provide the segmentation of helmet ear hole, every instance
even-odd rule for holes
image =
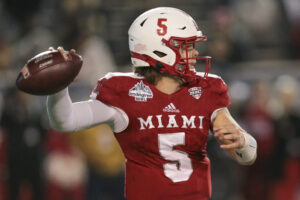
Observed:
[[[167,54],[164,53],[160,51],[156,51],[156,50],[152,52],[161,58],[166,56]]]

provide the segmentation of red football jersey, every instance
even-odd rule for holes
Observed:
[[[176,92],[170,95],[163,93],[147,82],[144,78],[131,73],[109,73],[104,78],[100,79],[97,86],[93,92],[94,97],[104,103],[121,109],[128,115],[129,121],[128,127],[123,131],[115,135],[123,151],[126,158],[126,178],[125,195],[128,200],[206,200],[211,196],[210,162],[206,154],[206,147],[212,114],[217,109],[228,106],[230,102],[228,96],[227,87],[221,78],[212,74],[207,78],[208,86],[202,89],[200,85],[190,86],[184,86]]]

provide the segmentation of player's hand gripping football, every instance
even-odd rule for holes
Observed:
[[[222,126],[218,126],[213,128],[214,135],[220,144],[220,147],[224,149],[231,149],[240,148],[244,146],[245,146],[246,140],[245,142],[245,137],[246,131],[239,127],[234,124],[227,124],[229,125]]]
[[[63,55],[68,56],[68,54],[75,54],[76,52],[76,50],[74,49],[72,49],[69,51],[64,50],[64,48],[60,46],[57,48],[57,51],[61,53]],[[51,51],[55,51],[54,47],[49,47],[49,49],[47,50]],[[74,82],[78,79],[78,75],[74,78],[73,82]]]
[[[62,47],[58,47],[57,49],[60,53],[65,54],[65,53],[69,53],[73,54],[77,52],[76,51],[75,49],[71,49],[69,52],[64,50],[64,48]],[[49,47],[48,51],[49,50],[50,51],[54,51],[55,49],[53,47]]]
[[[55,93],[67,87],[74,79],[78,74],[82,66],[83,60],[81,56],[75,53],[75,50],[71,50],[69,53],[62,48],[58,48],[57,52],[54,48],[49,48],[49,51],[45,51],[40,53],[29,59],[19,73],[16,80],[16,84],[17,88],[24,92],[34,95],[50,95]]]

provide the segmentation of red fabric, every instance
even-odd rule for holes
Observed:
[[[258,148],[257,151],[257,158],[254,164],[245,168],[245,181],[243,189],[244,191],[245,199],[250,200],[254,199],[257,200],[263,200],[274,199],[269,197],[269,193],[272,192],[270,176],[268,172],[270,171],[269,166],[270,160],[273,153],[275,135],[274,124],[273,120],[269,114],[264,110],[264,107],[250,105],[250,107],[245,111],[243,119],[244,119],[244,123],[248,126],[247,129],[253,136],[256,139]]]
[[[72,154],[73,152],[68,137],[69,136],[65,133],[64,133],[50,129],[47,135],[48,135],[45,145],[47,151],[52,152],[59,151],[57,152],[62,152],[68,154]]]
[[[73,186],[69,188],[66,188],[62,186],[50,181],[51,180],[47,180],[46,185],[46,200],[63,200],[67,199],[78,200],[84,200],[86,195],[86,188],[84,183]],[[46,149],[50,155],[52,153],[58,152],[62,154],[73,156],[74,152],[74,148],[73,150],[68,137],[68,134],[57,131],[50,129],[52,130],[49,130],[47,139],[45,145]]]
[[[115,135],[120,144],[126,158],[126,187],[125,191],[127,199],[132,200],[148,199],[154,200],[158,199],[171,200],[207,199],[211,196],[210,162],[206,155],[206,147],[211,116],[214,110],[219,108],[228,106],[230,102],[227,92],[227,87],[221,79],[217,77],[208,77],[208,86],[203,88],[199,99],[196,99],[194,94],[189,92],[190,86],[183,87],[174,94],[168,95],[161,92],[152,85],[143,80],[138,78],[132,74],[108,74],[105,79],[100,80],[94,91],[97,95],[97,99],[105,103],[122,109],[129,116],[129,125],[126,130]],[[172,164],[177,163],[177,169],[184,169],[179,161],[181,157],[176,158],[172,161],[163,157],[164,148],[158,140],[161,135],[165,136],[169,135],[177,137],[181,132],[184,136],[184,143],[179,145],[174,145],[169,153],[181,152],[177,156],[187,156],[192,164],[192,172],[188,179],[183,181],[174,182],[166,176],[166,164]],[[151,91],[146,101],[137,101],[134,96],[130,96],[130,91],[137,86],[148,92]],[[183,128],[184,124],[184,116],[188,119],[194,118],[194,127],[190,124]],[[174,119],[178,127],[167,127],[170,122],[170,118]],[[153,125],[141,125],[141,119],[151,121]],[[196,86],[198,98],[200,85]],[[200,119],[203,118],[202,124]]]
[[[260,108],[254,108],[250,107],[245,113],[244,120],[247,124],[251,133],[253,133],[256,140],[259,148],[257,153],[258,153],[257,157],[263,162],[265,162],[273,152],[273,150],[275,143],[275,136],[274,123],[272,118],[271,117],[264,109]]]
[[[7,135],[6,137],[7,133],[3,131],[5,130],[0,129],[0,178],[0,199],[8,199],[8,190],[6,181],[7,182],[5,178],[3,177],[6,177],[6,171],[8,166],[7,159]]]
[[[46,189],[47,195],[45,199],[48,200],[63,200],[67,199],[78,200],[84,200],[86,195],[85,185],[78,185],[77,187],[71,188],[68,190],[61,187],[53,183],[49,182],[48,183],[46,186]]]
[[[300,161],[297,159],[292,158],[288,159],[285,165],[284,174],[284,179],[275,184],[274,189],[273,191],[270,199],[277,200],[295,200],[299,199],[295,196],[299,193],[297,193],[297,190],[299,190],[300,180]]]

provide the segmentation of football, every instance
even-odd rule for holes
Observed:
[[[28,60],[24,67],[22,69],[17,77],[16,82],[17,88],[24,92],[34,95],[49,95],[57,92],[65,88],[73,81],[80,71],[83,61],[81,56],[75,53],[61,52],[56,50],[52,51],[46,51],[39,54]]]

